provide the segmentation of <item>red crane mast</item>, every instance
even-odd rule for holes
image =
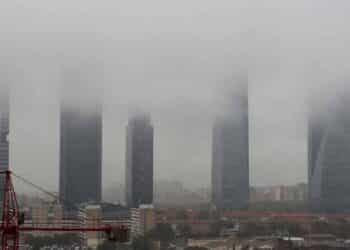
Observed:
[[[75,225],[53,226],[29,226],[21,224],[24,222],[21,217],[13,184],[11,176],[11,170],[6,171],[0,171],[0,176],[4,176],[3,208],[2,213],[2,221],[0,229],[1,233],[1,238],[2,250],[19,250],[19,242],[20,232],[31,232],[35,231],[52,232],[104,232],[108,235],[109,239],[119,242],[128,242],[128,228],[125,226],[121,226],[114,228],[110,225],[102,225],[90,227]]]

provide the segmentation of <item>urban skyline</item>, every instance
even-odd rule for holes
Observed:
[[[221,1],[199,0],[155,1],[76,1],[15,0],[3,2],[0,10],[0,170],[6,177],[2,193],[1,249],[21,250],[40,249],[152,250],[287,249],[350,249],[350,161],[350,34],[348,25],[350,1],[279,1]]]
[[[317,133],[322,137],[322,127],[324,124],[322,125],[322,123],[315,123],[314,127],[316,127],[316,129],[310,129],[312,130],[309,134],[309,143],[311,143],[315,141],[315,139],[317,140],[321,140],[323,139],[321,138],[317,139]],[[309,168],[310,174],[309,176],[310,178],[309,184],[311,185],[313,181],[311,177],[313,173],[315,166],[315,160],[317,157],[317,156],[313,156],[309,158],[310,162]],[[320,141],[315,143],[317,144],[313,147],[309,146],[310,154],[315,154],[317,155],[317,148],[321,143]],[[332,107],[332,105],[328,105],[330,110]],[[312,115],[316,116],[317,114],[317,112],[313,112],[316,113]],[[340,105],[338,100],[338,106],[341,106],[341,103]],[[318,127],[319,131],[317,131],[317,126],[320,126]],[[316,135],[313,135],[313,133],[316,133]],[[335,109],[332,111],[336,111],[336,109],[332,108]],[[335,119],[334,116],[333,114],[333,119]],[[335,105],[334,103],[333,101],[333,106]],[[315,109],[320,109],[319,107]],[[329,120],[331,120],[330,115]],[[309,127],[310,125],[312,123],[309,123]],[[310,190],[312,190],[311,188],[310,186]],[[5,98],[2,99],[5,100]],[[333,113],[336,114],[336,112]],[[323,116],[325,116],[324,113]],[[317,119],[314,120],[317,121]],[[313,191],[315,189],[314,187]],[[238,97],[237,100],[239,99]]]
[[[172,131],[165,123],[165,115],[182,102],[181,97],[186,97],[192,106],[174,113],[175,119],[179,120],[185,115],[195,116],[195,112],[210,109],[210,91],[218,91],[217,85],[238,67],[248,67],[252,82],[252,104],[253,118],[259,121],[253,122],[252,132],[255,141],[252,150],[252,164],[256,170],[252,175],[252,182],[258,185],[279,182],[293,183],[306,180],[305,113],[304,96],[309,88],[316,88],[335,79],[346,78],[349,73],[347,59],[348,51],[346,43],[349,34],[344,23],[348,18],[344,11],[350,4],[345,2],[330,5],[325,2],[310,3],[301,1],[284,3],[276,1],[251,6],[245,1],[226,2],[218,5],[208,1],[200,3],[200,9],[196,1],[190,3],[176,2],[173,9],[169,6],[144,5],[140,12],[128,4],[124,5],[125,15],[115,11],[120,7],[113,3],[92,3],[86,6],[86,14],[80,19],[75,19],[80,13],[80,3],[70,4],[65,0],[52,6],[43,5],[40,1],[23,4],[22,15],[37,21],[29,22],[17,17],[16,3],[9,2],[2,7],[4,17],[1,68],[2,82],[8,82],[16,88],[11,125],[20,139],[14,138],[12,167],[51,189],[56,189],[58,184],[55,178],[58,160],[54,155],[58,142],[55,122],[57,83],[60,79],[59,70],[63,67],[90,61],[102,69],[94,79],[95,85],[103,86],[106,90],[107,109],[122,109],[116,105],[125,105],[128,100],[142,98],[140,102],[153,101],[164,109],[155,115],[162,149],[161,158],[154,161],[160,177],[182,178],[190,167],[191,176],[203,169],[197,185],[209,183],[210,162],[203,154],[209,152],[209,146],[187,154],[181,153],[186,159],[192,154],[201,154],[202,161],[188,162],[167,160],[177,142],[169,151],[165,151],[167,135],[161,136]],[[110,174],[117,164],[123,174],[124,145],[108,139],[105,166]],[[110,112],[106,124],[111,135],[113,125],[125,126],[126,119],[114,120],[110,117],[120,112]],[[203,132],[197,132],[189,138],[191,149]],[[104,179],[109,183],[118,177],[118,173],[105,175]],[[165,173],[178,164],[181,170],[170,176]],[[32,169],[50,175],[45,178],[30,174]],[[30,149],[30,142],[40,137],[41,145]],[[281,173],[271,178],[283,166],[290,174]],[[278,158],[273,156],[284,152],[282,148],[291,153]],[[32,136],[27,135],[38,127],[41,133]],[[119,133],[116,140],[124,141],[124,136]],[[200,125],[191,120],[191,129]],[[184,181],[191,185],[191,178],[183,177]],[[38,154],[44,150],[48,152],[43,158]],[[71,6],[69,14],[64,6]],[[55,13],[46,16],[41,13]],[[45,122],[46,115],[51,117]],[[115,26],[111,23],[124,24]],[[205,114],[205,118],[210,119],[209,115]],[[208,144],[209,136],[204,142]],[[27,124],[25,128],[19,124]],[[26,168],[26,164],[34,165]],[[210,130],[209,126],[202,129]],[[202,14],[208,12],[209,16]]]
[[[226,107],[244,107],[248,110],[248,95],[236,95],[235,98],[232,98]],[[322,137],[322,127],[322,123],[315,123],[316,125],[316,129],[310,129],[309,139],[309,143],[314,143],[316,137],[316,141],[322,139],[322,138],[317,138],[317,134],[313,136],[313,133],[318,133]],[[313,189],[314,184],[311,184],[315,182],[311,177],[313,174],[315,166],[315,160],[318,156],[313,156],[309,158],[310,162],[309,169],[310,173],[309,178],[310,176],[310,190],[315,190],[315,186]],[[82,109],[81,111],[76,110],[75,115],[74,113],[74,109],[70,109],[70,111],[65,113],[68,115],[69,119],[67,118],[69,120],[74,120],[73,117],[78,117],[83,114],[84,114],[86,110]],[[91,200],[101,200],[101,195],[102,189],[101,184],[103,183],[97,185],[100,187],[95,190],[101,190],[96,192],[99,194],[95,197],[100,197],[98,198],[93,198],[85,199],[85,201]],[[315,154],[317,155],[317,146],[318,148],[317,141],[315,147],[309,146],[310,154],[310,155]],[[243,110],[238,108],[239,109],[233,109],[230,111],[235,112],[238,114]],[[246,101],[246,106],[242,104],[244,104],[244,98],[247,98]],[[91,122],[87,121],[87,120],[82,123],[88,124]],[[244,113],[247,119],[248,119],[248,117],[247,113],[248,112]],[[99,111],[100,115],[98,116],[101,116],[102,112],[101,114],[100,106]],[[215,128],[213,131],[213,137],[215,134]],[[227,110],[223,109],[224,110],[226,111],[222,112],[227,114]],[[321,127],[318,127],[321,130],[317,130],[317,125]],[[90,115],[94,112],[87,112],[86,114],[90,113]],[[214,125],[214,128],[220,123],[220,121],[219,123]],[[318,141],[318,144],[321,144],[321,141]],[[247,138],[249,138],[248,134],[248,130],[247,133]],[[102,117],[98,118],[102,121]],[[68,113],[69,114],[70,112],[71,116],[69,117]],[[99,177],[101,183],[102,181],[100,176],[100,178]],[[90,111],[92,106],[89,107]],[[65,105],[60,106],[63,108],[64,106]],[[101,134],[102,132],[102,126],[101,128]],[[101,173],[101,170],[97,171]],[[60,183],[62,183],[63,183],[61,179]],[[61,187],[65,185],[61,184]],[[338,106],[340,105],[338,101]],[[249,161],[249,156],[248,158],[248,163]],[[313,115],[316,116],[316,113]],[[62,112],[62,114],[64,113],[66,112]],[[239,117],[239,115],[235,117]],[[247,124],[249,124],[248,122],[247,120]],[[309,125],[311,124],[313,123],[309,123]],[[218,121],[221,119],[216,120]],[[248,167],[247,170],[249,171]],[[94,176],[98,176],[98,173],[97,175]],[[5,97],[4,100],[6,100]],[[317,121],[317,119],[314,120]],[[60,192],[63,193],[63,191]],[[87,117],[89,116],[84,116]],[[249,184],[249,179],[248,182]],[[72,199],[67,199],[70,200]]]

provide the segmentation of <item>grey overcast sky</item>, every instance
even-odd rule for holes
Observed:
[[[224,0],[133,1],[61,0],[46,1],[42,0],[5,0],[0,7],[0,83],[10,83],[12,88],[11,125],[11,165],[16,172],[33,181],[52,190],[56,190],[58,185],[58,138],[59,84],[63,81],[62,73],[65,68],[76,68],[85,73],[82,78],[87,87],[81,95],[88,95],[100,87],[104,94],[104,128],[103,179],[105,187],[124,182],[125,128],[129,105],[142,105],[151,111],[155,132],[155,179],[179,179],[190,187],[210,186],[211,146],[211,128],[214,115],[224,91],[223,86],[234,84],[232,79],[236,72],[243,68],[247,71],[250,85],[250,123],[251,181],[253,185],[294,183],[306,180],[306,97],[311,93],[326,94],[335,79],[348,79],[350,45],[348,27],[350,2],[346,0],[297,0],[293,1],[275,0],[262,1]]]

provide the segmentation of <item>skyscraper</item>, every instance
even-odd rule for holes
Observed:
[[[9,166],[9,112],[9,93],[8,88],[4,88],[1,95],[0,96],[0,171],[8,170]],[[4,175],[0,175],[0,190],[3,190],[4,182]],[[0,191],[0,199],[2,202],[3,192],[3,191]]]
[[[101,105],[97,102],[86,102],[81,99],[77,98],[78,102],[68,98],[63,97],[61,104],[60,131],[60,177],[59,186],[61,202],[64,204],[65,210],[75,210],[74,205],[86,202],[100,202],[101,198],[101,179],[102,151],[102,114]],[[63,94],[70,90],[67,84],[63,90]],[[75,93],[80,93],[84,94],[84,89],[81,89]],[[85,87],[82,83],[81,88]]]
[[[350,191],[350,113],[349,107],[350,103],[349,99],[350,93],[346,91],[341,91],[333,101],[327,103],[328,108],[319,108],[311,113],[309,120],[308,151],[309,159],[308,176],[309,184],[309,198],[311,209],[317,212],[350,212],[350,198],[348,194]]]
[[[317,107],[310,103],[308,117],[308,170],[308,188],[309,204],[311,209],[316,211],[321,209],[320,198],[321,179],[319,175],[317,176],[315,175],[317,166],[317,159],[319,158],[322,142],[323,144],[327,123],[326,117],[322,116]],[[316,182],[320,182],[317,185]]]
[[[153,204],[153,127],[151,123],[150,116],[146,114],[137,114],[130,117],[127,127],[126,150],[126,199],[128,207],[136,208],[143,204]]]
[[[9,132],[9,93],[8,91],[4,91],[0,96],[0,170],[7,170],[9,167],[9,142],[8,138]]]
[[[212,150],[212,203],[219,209],[242,209],[248,207],[249,197],[249,133],[248,102],[248,83],[244,81],[240,86],[228,99],[221,115],[216,118],[213,129]]]

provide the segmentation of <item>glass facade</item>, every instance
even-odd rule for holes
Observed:
[[[247,86],[244,86],[237,95],[233,95],[226,112],[222,116],[218,117],[214,123],[212,145],[212,203],[219,209],[243,209],[247,207],[249,202],[249,134],[248,101],[248,93]]]
[[[8,170],[9,166],[9,105],[9,93],[8,91],[4,91],[4,95],[0,95],[0,171]],[[0,186],[1,184],[0,193],[0,200],[2,201],[4,187],[4,175],[0,175]]]
[[[78,108],[66,107],[63,104],[61,108],[60,131],[60,195],[61,201],[64,205],[66,210],[75,210],[74,205],[87,202],[100,202],[101,198],[101,179],[102,151],[102,117],[101,110],[85,112],[80,111]]]
[[[0,97],[0,170],[5,170],[9,168],[9,116],[9,97],[8,95],[4,95]]]
[[[153,127],[151,123],[149,115],[142,115],[138,114],[130,118],[127,127],[126,150],[126,200],[128,207],[137,208],[142,204],[153,204]]]
[[[338,95],[336,100],[331,103],[332,109],[327,112],[326,119],[316,119],[313,116],[309,123],[309,195],[311,210],[319,212],[350,212],[350,198],[348,194],[350,190],[350,111],[348,108],[350,103],[346,95]]]

